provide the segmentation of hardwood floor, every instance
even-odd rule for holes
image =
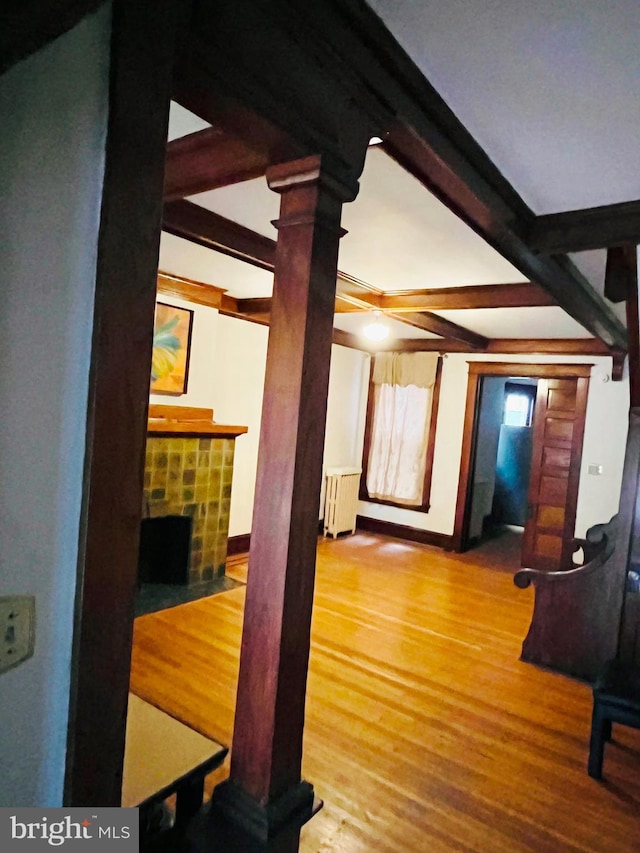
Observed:
[[[303,829],[300,849],[306,853],[333,853],[475,851],[482,853],[585,851],[627,853],[640,850],[640,732],[618,727],[605,755],[605,783],[594,782],[586,772],[591,703],[588,686],[520,662],[517,657],[529,623],[533,590],[516,590],[507,571],[495,571],[430,547],[364,534],[319,543],[305,738],[304,774],[326,807]],[[134,693],[222,743],[231,743],[244,588],[136,619],[131,685]],[[210,779],[210,788],[229,771],[225,767]],[[234,576],[243,570],[241,561],[236,561]]]

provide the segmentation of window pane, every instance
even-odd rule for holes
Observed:
[[[531,422],[532,405],[532,401],[530,397],[524,394],[511,392],[506,394],[505,398],[503,416],[503,424],[513,426],[530,426]]]

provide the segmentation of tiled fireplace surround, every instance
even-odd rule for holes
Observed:
[[[144,483],[145,515],[152,518],[170,515],[189,515],[192,519],[189,582],[195,583],[223,575],[225,571],[235,444],[236,436],[246,431],[246,427],[213,424],[213,410],[171,406],[150,406],[149,431],[147,440]]]

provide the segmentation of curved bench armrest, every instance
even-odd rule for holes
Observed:
[[[529,568],[523,568],[514,575],[514,584],[521,589],[527,588],[531,583],[546,583],[574,581],[578,578],[584,577],[594,573],[609,559],[614,549],[613,543],[611,543],[605,534],[598,544],[598,552],[590,561],[581,566],[569,570],[551,572]]]

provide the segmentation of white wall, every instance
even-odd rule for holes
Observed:
[[[250,533],[251,527],[261,416],[268,333],[268,327],[224,316],[219,314],[217,344],[214,357],[215,369],[214,407],[216,420],[222,423],[241,424],[249,427],[248,433],[236,438],[229,533],[234,536]]]
[[[37,596],[35,656],[0,677],[0,806],[60,806],[62,801],[67,728],[74,601],[75,596],[96,256],[108,102],[110,15],[106,7],[68,33],[0,78],[0,186],[2,305],[0,312],[0,396],[0,595],[28,594]]]
[[[425,513],[362,502],[359,510],[362,515],[439,533],[448,534],[453,533],[462,443],[469,361],[509,361],[524,363],[593,363],[588,401],[576,522],[576,535],[581,536],[592,523],[606,520],[617,511],[622,473],[628,418],[628,382],[603,381],[611,373],[611,359],[607,357],[504,356],[450,354],[444,359],[433,471],[430,512]],[[602,464],[603,476],[590,476],[587,471],[589,463]]]
[[[160,294],[159,301],[193,310],[194,318],[187,395],[177,396],[150,394],[150,402],[213,408],[217,423],[246,425],[249,432],[236,438],[229,535],[236,536],[249,533],[251,529],[269,327],[219,314],[217,310],[187,302]],[[364,387],[366,401],[369,355],[334,344],[332,348],[324,460],[324,467],[361,465],[365,409],[359,392]],[[212,270],[216,263],[216,253],[210,253]]]

